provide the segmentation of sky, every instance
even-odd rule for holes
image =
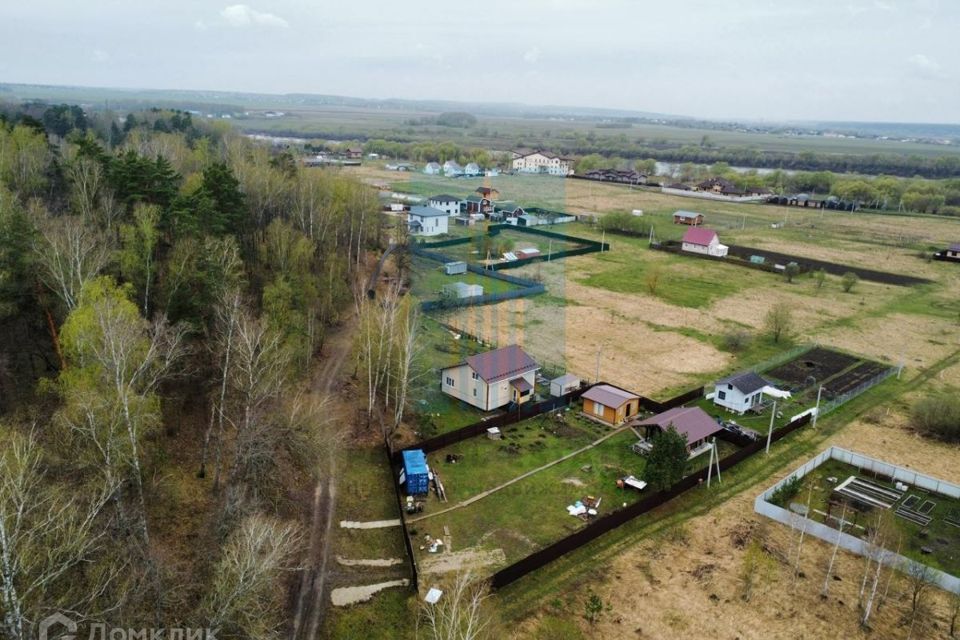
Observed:
[[[501,0],[446,2],[411,0],[250,0],[240,5],[231,0],[4,0],[0,6],[0,82],[136,88],[185,89],[277,93],[318,93],[373,98],[438,99],[615,108],[719,119],[784,120],[838,120],[960,123],[960,3],[956,0]]]

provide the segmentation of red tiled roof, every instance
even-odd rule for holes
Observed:
[[[715,231],[702,227],[690,227],[685,233],[682,240],[683,242],[703,246],[709,246],[714,239],[718,237]]]

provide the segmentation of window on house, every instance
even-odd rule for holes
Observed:
[[[479,379],[479,375],[475,372],[471,372],[471,375],[472,379],[476,380]]]
[[[726,392],[724,391],[719,391],[718,394],[718,399],[723,400],[727,399],[726,398]]]
[[[728,384],[727,387],[728,390],[732,390],[733,388],[732,384]]]
[[[477,388],[474,388],[473,391],[473,395],[475,398],[478,394],[478,392]]]
[[[446,379],[446,383],[447,385],[452,387],[455,386],[454,383],[454,379],[451,377],[447,377]]]
[[[601,417],[604,413],[605,407],[603,404],[596,402],[593,403],[594,414]]]

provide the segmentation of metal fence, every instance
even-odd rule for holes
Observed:
[[[707,476],[708,470],[704,469],[684,478],[668,490],[655,493],[639,501],[600,518],[578,531],[496,572],[491,578],[491,587],[495,589],[502,588],[531,572],[543,567],[562,556],[581,547],[608,532],[653,509],[666,503],[700,484]],[[764,449],[766,445],[765,441],[756,441],[719,461],[721,471],[726,470]],[[810,415],[798,419],[774,431],[770,441],[777,441],[810,422]]]
[[[896,373],[898,369],[894,366],[881,372],[869,380],[865,381],[856,387],[826,402],[821,403],[818,415],[823,416],[838,408],[844,404],[885,380]]]

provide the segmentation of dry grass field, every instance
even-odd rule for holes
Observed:
[[[902,382],[883,386],[891,396],[871,399],[869,410],[836,416],[829,439],[809,437],[819,450],[833,443],[956,482],[960,481],[960,449],[919,438],[909,426],[909,405],[930,391],[958,391],[960,381],[960,265],[924,261],[918,253],[960,238],[960,219],[815,212],[762,205],[721,204],[574,180],[503,177],[487,180],[511,200],[583,214],[643,209],[659,238],[678,238],[685,229],[672,225],[668,215],[680,208],[705,212],[706,225],[719,231],[721,241],[930,279],[932,284],[905,288],[863,281],[845,293],[838,277],[829,276],[822,287],[805,275],[789,283],[778,275],[649,250],[646,240],[606,234],[613,250],[524,267],[512,273],[544,281],[548,294],[448,313],[441,319],[492,344],[520,343],[539,360],[591,379],[598,377],[651,397],[662,397],[773,357],[798,343],[817,342],[904,367]],[[637,524],[659,532],[592,544],[617,550],[573,578],[568,564],[542,577],[529,577],[512,586],[508,600],[525,590],[523,609],[494,597],[519,624],[519,638],[697,638],[945,638],[949,603],[942,592],[932,597],[929,611],[913,629],[903,623],[908,606],[904,584],[894,579],[886,605],[875,615],[872,633],[859,629],[856,604],[864,560],[841,553],[827,600],[819,597],[830,546],[813,539],[803,543],[802,567],[806,577],[794,581],[790,564],[797,534],[753,514],[753,497],[806,459],[798,455],[739,482],[737,491],[705,513],[686,501],[675,508],[697,512],[679,528]],[[470,193],[479,182],[392,174],[363,168],[369,179],[396,186],[405,179],[413,192]],[[789,340],[774,345],[763,328],[767,311],[780,302],[792,309],[793,328]],[[765,550],[763,575],[750,602],[742,599],[744,566],[753,540]],[[597,593],[609,606],[595,626],[583,620],[584,603],[589,593]],[[555,230],[599,240],[599,229],[578,222]],[[748,336],[748,345],[732,349],[726,337],[739,332]]]

